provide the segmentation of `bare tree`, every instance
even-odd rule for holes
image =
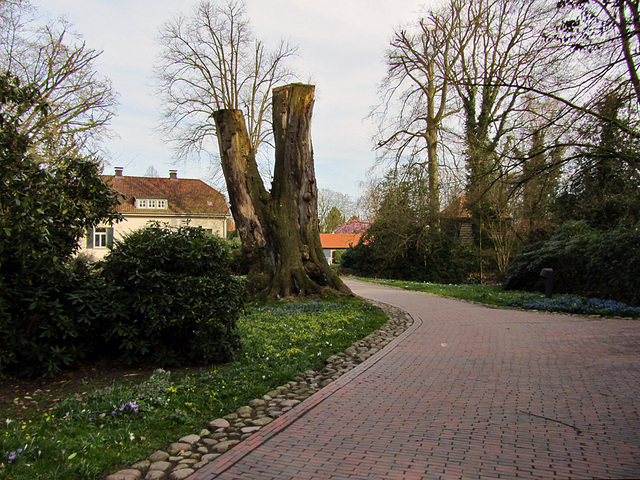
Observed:
[[[279,82],[289,77],[283,62],[295,51],[284,42],[273,52],[268,52],[263,43],[254,39],[251,33],[244,3],[237,0],[229,0],[224,3],[200,2],[188,18],[181,17],[166,24],[161,32],[162,56],[158,71],[166,107],[164,116],[169,137],[176,143],[178,152],[184,156],[191,152],[205,151],[215,133],[232,212],[249,266],[249,287],[251,291],[268,296],[310,295],[320,293],[328,288],[345,292],[349,290],[327,264],[320,242],[317,207],[318,195],[314,169],[310,127],[315,86],[296,84],[273,88]],[[256,159],[259,149],[267,140],[273,134],[275,159],[271,191],[265,187]],[[273,131],[269,127],[268,112],[272,115],[271,123]],[[273,92],[272,104],[269,96]]]
[[[339,224],[335,226],[335,222],[327,222],[328,217],[334,208],[338,210],[341,215],[347,220],[357,213],[355,202],[350,195],[328,189],[320,189],[318,192],[318,214],[320,225],[320,229],[322,233],[331,233]]]
[[[169,138],[174,144],[178,157],[186,159],[193,153],[211,150],[210,140],[216,136],[216,127],[212,116],[217,110],[228,109],[245,111],[250,144],[255,153],[271,137],[270,116],[271,101],[270,96],[272,87],[291,78],[291,72],[285,67],[285,60],[295,54],[296,49],[282,41],[274,51],[269,50],[262,41],[255,39],[251,30],[244,0],[223,0],[215,2],[202,0],[187,17],[180,16],[168,22],[162,27],[159,40],[162,48],[161,56],[156,71],[165,108],[163,112],[164,128]]]
[[[357,206],[362,215],[364,220],[373,221],[376,217],[378,211],[379,211],[383,196],[382,189],[382,179],[375,176],[374,172],[370,171],[367,175],[366,179],[360,183],[360,188],[363,192],[358,199]]]
[[[560,0],[549,5],[556,11],[548,11],[551,21],[544,22],[540,37],[548,43],[550,48],[557,50],[564,63],[564,72],[571,72],[562,81],[549,84],[517,84],[507,78],[494,80],[495,85],[511,88],[515,87],[534,94],[547,97],[566,107],[580,119],[587,115],[597,121],[609,122],[625,134],[634,139],[640,139],[640,125],[637,120],[640,103],[640,75],[637,68],[640,57],[640,12],[637,0]],[[599,107],[604,92],[617,89],[632,91],[635,107],[629,116],[622,118],[607,118]]]
[[[43,116],[34,111],[25,113],[23,126],[24,132],[33,138],[36,151],[45,157],[51,159],[61,156],[95,153],[102,138],[106,135],[109,124],[115,112],[116,96],[108,79],[100,76],[94,69],[95,60],[101,53],[87,47],[79,37],[69,33],[69,24],[65,21],[50,22],[43,24],[38,21],[37,12],[27,0],[0,3],[0,65],[21,79],[23,83],[35,86],[49,106],[48,114]]]
[[[394,156],[396,165],[405,161],[412,165],[424,163],[428,174],[430,215],[433,221],[437,220],[440,208],[439,194],[438,151],[444,123],[448,118],[458,113],[460,109],[454,97],[455,92],[453,84],[465,46],[474,36],[473,29],[464,29],[460,26],[465,2],[453,0],[446,9],[428,12],[412,30],[400,29],[394,35],[387,57],[388,71],[381,88],[383,102],[374,113],[380,117],[380,131],[376,145]]]
[[[506,153],[511,145],[503,143],[517,133],[523,119],[521,114],[523,102],[527,101],[526,93],[529,88],[537,88],[549,82],[556,86],[556,72],[560,59],[557,49],[542,37],[545,26],[553,23],[555,9],[537,0],[529,2],[514,2],[506,0],[480,0],[466,3],[467,23],[464,29],[473,29],[475,33],[470,42],[461,46],[461,67],[455,84],[463,105],[468,180],[467,193],[469,203],[476,206],[475,215],[482,215],[482,211],[493,207],[489,192],[500,173],[509,170],[505,163],[509,159]]]

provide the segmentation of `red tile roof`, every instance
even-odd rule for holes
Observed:
[[[320,238],[321,242],[323,248],[332,249],[345,249],[358,244],[358,242],[362,236],[362,234],[320,234]]]
[[[103,180],[125,196],[125,200],[118,206],[117,211],[124,213],[161,213],[228,215],[229,211],[224,196],[219,192],[202,181],[197,179],[188,179],[149,177],[138,177],[114,175],[102,175]],[[166,210],[154,209],[137,209],[134,202],[136,198],[157,199],[166,199],[168,204]]]

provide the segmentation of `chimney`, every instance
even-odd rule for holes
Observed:
[[[123,177],[123,167],[115,167],[115,176],[118,177]]]
[[[170,170],[169,172],[169,176],[170,180],[178,180],[177,175],[177,170]]]

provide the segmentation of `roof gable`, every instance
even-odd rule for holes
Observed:
[[[189,214],[229,215],[229,211],[224,196],[218,191],[198,179],[187,179],[148,177],[137,177],[114,175],[102,175],[103,180],[125,196],[116,210],[121,213],[138,213],[143,212]],[[167,199],[167,208],[163,210],[153,209],[147,210],[135,208],[135,198],[158,199]]]

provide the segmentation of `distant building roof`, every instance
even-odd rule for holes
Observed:
[[[446,208],[441,211],[442,215],[446,217],[459,219],[472,217],[470,210],[468,208],[466,196],[462,195],[453,199],[450,203]]]
[[[142,177],[124,176],[122,168],[117,167],[115,175],[102,175],[103,180],[127,198],[117,207],[117,212],[124,213],[189,214],[220,215],[229,215],[229,211],[223,194],[202,181],[198,179],[178,179],[176,171],[172,170],[169,176],[164,178],[156,177]],[[136,199],[166,199],[166,209],[142,209],[136,207]]]
[[[453,199],[446,208],[443,209],[441,213],[445,217],[459,220],[472,218],[472,214],[470,209],[472,206],[465,195],[462,195]],[[511,216],[508,212],[503,213],[503,218],[510,220]],[[494,207],[498,206],[498,204],[494,202]],[[499,209],[495,207],[495,210],[499,211]]]
[[[339,226],[334,232],[336,234],[352,234],[363,233],[371,226],[371,222],[361,220],[356,216],[352,216],[347,222]]]
[[[330,249],[346,249],[352,246],[357,245],[359,241],[362,236],[361,232],[360,234],[320,234],[320,238],[321,242],[323,248]]]

